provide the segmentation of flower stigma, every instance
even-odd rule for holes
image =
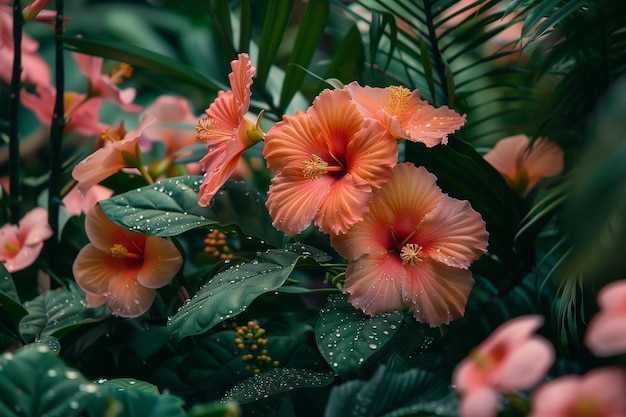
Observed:
[[[423,262],[421,255],[422,247],[416,244],[408,243],[403,246],[400,253],[400,257],[402,261],[403,265],[415,265],[419,263]]]
[[[393,86],[389,87],[390,95],[388,106],[388,112],[391,116],[402,114],[406,109],[407,105],[411,92],[410,90],[404,87],[400,86]]]

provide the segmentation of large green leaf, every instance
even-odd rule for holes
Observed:
[[[279,110],[283,113],[291,99],[300,88],[306,73],[304,69],[308,67],[316,51],[324,31],[329,12],[329,5],[327,0],[308,2],[303,15],[300,21],[298,31],[289,61],[289,65],[286,70],[281,92]]]
[[[271,226],[271,219],[264,205],[264,200],[260,193],[242,182],[228,181],[213,198],[209,207],[201,207],[198,203],[199,198],[198,193],[202,180],[202,176],[183,176],[163,180],[156,183],[121,194],[100,202],[103,211],[116,223],[131,230],[162,237],[175,236],[198,227],[219,226],[223,230],[256,237],[277,246],[282,243],[284,235]]]
[[[270,69],[278,51],[290,19],[294,4],[294,0],[285,0],[281,1],[268,1],[258,47],[259,49],[258,55],[256,83],[261,87],[265,87],[269,75]]]
[[[20,302],[15,285],[11,276],[2,263],[0,263],[0,332],[5,335],[17,340],[21,340],[22,336],[19,330],[19,324],[21,319],[28,314]]]
[[[403,373],[395,373],[381,365],[369,381],[353,380],[333,388],[327,404],[325,416],[330,417],[391,417],[428,416],[432,417],[443,416],[452,417],[457,415],[457,400],[446,380],[439,375],[416,368]]]
[[[178,341],[187,336],[199,334],[208,330],[218,323],[228,318],[233,317],[245,310],[252,301],[263,293],[276,290],[283,285],[297,265],[308,265],[331,259],[327,255],[317,249],[300,244],[291,244],[282,249],[271,249],[261,254],[254,260],[244,264],[236,265],[212,278],[192,299],[181,307],[177,313],[168,320],[169,329],[173,338]]]
[[[16,302],[19,303],[20,301],[13,279],[10,274],[7,270],[3,263],[0,263],[0,293],[2,293]]]
[[[172,58],[123,42],[107,40],[94,40],[81,38],[63,37],[63,42],[69,50],[89,55],[93,55],[116,60],[153,71],[179,79],[188,83],[204,89],[208,92],[215,93],[220,90],[226,90],[229,88],[215,80],[210,79],[200,74],[190,67],[176,59]]]
[[[27,346],[12,354],[6,353],[0,359],[0,416],[9,417],[77,416],[85,407],[89,399],[90,394],[98,389],[78,372],[70,368],[56,355],[43,345],[36,344]]]
[[[368,316],[353,307],[344,295],[334,295],[329,297],[329,302],[320,312],[320,317],[316,325],[317,344],[320,352],[333,369],[341,376],[348,376],[352,374],[370,357],[385,346],[393,336],[403,321],[404,313],[400,311],[395,311],[375,316]]]
[[[291,391],[295,389],[311,387],[322,387],[328,385],[333,382],[334,378],[332,373],[324,372],[317,372],[304,369],[297,369],[280,367],[271,369],[253,376],[239,384],[227,392],[224,398],[226,400],[234,400],[241,404],[259,400],[274,395]]]
[[[103,308],[94,309],[86,307],[86,302],[84,296],[76,291],[64,289],[44,291],[34,299],[23,303],[29,314],[20,321],[20,329],[25,339],[32,342],[42,337],[49,336],[60,337],[74,328],[103,318]]]

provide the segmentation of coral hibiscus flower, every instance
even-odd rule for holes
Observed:
[[[294,235],[305,229],[313,219],[322,232],[332,234],[345,233],[351,225],[363,219],[372,198],[372,192],[386,183],[391,176],[392,169],[397,162],[398,151],[396,142],[377,121],[363,117],[346,90],[325,90],[315,100],[306,112],[298,112],[293,116],[284,116],[283,120],[272,127],[267,133],[263,151],[268,167],[275,174],[269,190],[267,206],[274,220],[274,226],[289,235]]]
[[[472,209],[469,202],[448,197],[435,185],[436,177],[421,167],[417,168],[412,163],[401,163],[394,168],[391,180],[378,191],[371,202],[369,211],[362,221],[353,225],[345,235],[331,236],[331,245],[343,256],[351,261],[346,271],[344,291],[349,294],[349,301],[367,314],[373,315],[409,307],[417,320],[435,326],[446,323],[463,316],[467,299],[474,282],[471,272],[467,270],[471,262],[479,258],[486,250],[488,235],[480,214]]]
[[[566,375],[555,379],[538,388],[532,395],[532,411],[528,417],[617,417],[626,416],[626,371],[617,367],[606,367],[592,370],[583,376],[577,375]]]
[[[626,353],[626,280],[619,280],[606,285],[598,294],[597,300],[601,310],[590,320],[585,338],[585,344],[596,356],[603,357]]]
[[[98,185],[94,185],[88,189],[86,193],[81,193],[76,186],[63,198],[63,205],[67,213],[71,216],[78,216],[82,213],[88,213],[97,203],[99,201],[110,198],[113,195],[114,191],[106,187]]]
[[[28,212],[20,221],[18,225],[7,224],[0,228],[0,260],[9,272],[14,272],[24,269],[34,263],[43,248],[43,242],[52,236],[53,232],[48,223],[48,215],[46,210],[42,208],[35,208]]]
[[[92,154],[87,157],[74,167],[72,174],[73,178],[79,182],[78,189],[80,192],[85,193],[94,185],[114,174],[121,169],[129,167],[143,169],[141,153],[139,149],[139,140],[145,128],[153,123],[154,119],[149,116],[145,116],[142,120],[139,127],[135,130],[127,132],[122,140],[116,140],[105,142],[105,146],[97,150]]]
[[[263,134],[259,127],[245,118],[250,104],[252,78],[255,74],[255,70],[247,54],[239,54],[238,59],[231,62],[232,72],[228,75],[232,91],[220,91],[217,97],[207,110],[196,126],[197,138],[205,142],[207,153],[200,161],[205,176],[199,191],[199,204],[206,207],[219,189],[229,178],[237,166],[240,158],[245,150],[262,140]]]
[[[484,159],[492,165],[505,179],[510,187],[523,196],[527,195],[541,179],[555,176],[563,171],[564,161],[563,151],[558,145],[543,138],[538,139],[530,149],[530,140],[527,135],[521,134],[499,140],[491,151],[484,155]]]
[[[455,368],[451,381],[461,396],[460,417],[491,417],[497,414],[499,405],[498,392],[511,393],[530,388],[542,379],[554,361],[555,354],[552,345],[542,337],[532,334],[543,324],[543,318],[537,314],[512,319],[499,327],[465,359]]]
[[[435,108],[420,98],[419,90],[411,91],[405,87],[394,86],[386,88],[363,87],[354,81],[346,86],[352,98],[357,104],[359,110],[367,117],[375,118],[383,124],[394,138],[405,139],[415,142],[423,142],[427,147],[432,147],[440,143],[447,144],[447,135],[453,133],[465,124],[465,115],[460,115],[446,106]]]
[[[136,317],[146,312],[154,301],[156,289],[168,285],[182,265],[182,257],[173,243],[164,238],[146,235],[130,231],[115,224],[105,214],[97,204],[87,215],[85,225],[86,233],[91,243],[81,249],[73,264],[73,272],[77,283],[90,297],[92,301],[97,300],[97,296],[102,296],[114,314],[124,317]]]

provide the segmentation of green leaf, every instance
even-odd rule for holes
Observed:
[[[228,318],[233,317],[245,310],[250,303],[261,294],[275,290],[282,286],[297,265],[312,264],[330,259],[326,254],[314,248],[299,244],[288,245],[283,249],[271,249],[261,254],[254,260],[248,263],[237,265],[215,276],[188,302],[181,307],[177,313],[168,320],[168,327],[173,338],[178,341],[187,336],[199,334],[208,330],[218,323]]]
[[[19,303],[20,301],[15,284],[11,275],[7,270],[3,263],[0,263],[0,293],[2,293],[16,302]]]
[[[183,417],[187,415],[183,408],[184,402],[181,398],[171,395],[160,395],[153,390],[151,384],[138,381],[134,384],[130,384],[131,380],[112,380],[96,385],[99,395],[90,397],[90,402],[88,410],[89,416],[94,417],[113,415],[117,417]]]
[[[395,373],[389,370],[384,366],[380,366],[369,381],[352,380],[334,388],[331,392],[326,409],[325,417],[342,417],[346,416],[361,417],[383,416],[387,417],[416,416],[447,416],[452,417],[457,415],[457,399],[445,379],[438,375],[416,368],[403,373]]]
[[[284,235],[271,226],[271,218],[264,204],[263,196],[257,191],[250,188],[243,182],[228,181],[213,198],[209,207],[201,207],[198,203],[199,197],[198,193],[202,180],[202,176],[184,176],[167,179],[121,194],[99,203],[106,215],[116,223],[130,230],[162,237],[175,236],[195,228],[211,226],[218,227],[222,230],[259,238],[277,246],[283,242]]]
[[[100,386],[104,386],[108,388],[120,390],[121,391],[130,389],[131,390],[138,390],[150,394],[158,395],[159,393],[158,387],[154,385],[147,382],[138,380],[131,378],[115,378],[117,379],[104,380],[100,380],[96,381],[96,385]]]
[[[103,308],[94,309],[86,307],[86,301],[82,294],[64,289],[57,289],[43,292],[34,299],[23,303],[29,314],[21,320],[20,327],[21,332],[27,340],[32,342],[41,337],[49,336],[60,337],[76,327],[92,322],[97,319],[102,319]]]
[[[329,297],[329,302],[320,312],[320,317],[316,324],[316,330],[317,344],[320,352],[333,369],[341,376],[348,376],[355,372],[365,361],[384,346],[392,337],[403,321],[404,313],[400,311],[396,311],[375,316],[368,316],[353,307],[347,300],[346,295],[334,295]]]
[[[28,311],[18,302],[8,295],[3,292],[0,292],[0,332],[16,340],[25,341],[20,331],[19,324],[22,318],[28,314]]]
[[[328,1],[312,1],[307,3],[304,13],[299,23],[298,31],[286,71],[281,91],[279,111],[283,113],[290,101],[299,89],[306,74],[303,69],[308,67],[324,32],[329,12],[329,6]]]
[[[89,399],[89,393],[98,389],[78,372],[67,366],[58,356],[42,345],[29,345],[12,354],[5,353],[0,359],[0,414],[4,417],[74,416],[79,414],[85,407]]]
[[[291,16],[294,5],[294,0],[284,0],[282,1],[270,1],[265,12],[265,19],[263,24],[258,47],[259,49],[257,67],[257,73],[255,83],[264,88],[269,75],[270,69],[278,51]]]
[[[332,383],[334,378],[332,373],[324,372],[317,372],[303,369],[283,368],[274,368],[256,375],[239,384],[227,392],[224,399],[235,401],[241,404],[259,400],[267,397],[301,388],[326,386]]]
[[[360,73],[363,71],[365,53],[362,40],[357,26],[352,26],[341,40],[334,54],[323,78],[325,79],[336,78],[345,84],[359,78]]]
[[[187,417],[235,417],[241,415],[241,411],[239,405],[233,401],[226,401],[224,402],[220,401],[207,404],[202,404],[194,405],[187,413]]]
[[[93,40],[82,38],[66,37],[62,37],[65,47],[70,51],[112,59],[150,70],[162,74],[167,75],[201,88],[207,90],[207,93],[215,93],[220,90],[227,90],[227,87],[215,80],[206,77],[200,74],[190,67],[176,59],[172,58],[123,42],[106,40]]]

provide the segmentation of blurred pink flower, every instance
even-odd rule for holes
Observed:
[[[471,352],[469,356],[458,364],[452,375],[452,382],[461,396],[460,417],[496,417],[499,404],[498,392],[511,393],[530,388],[541,381],[554,361],[555,356],[554,349],[548,341],[541,337],[532,334],[543,324],[543,318],[538,315],[529,315],[515,318],[498,327],[489,337]]]
[[[314,101],[312,106],[305,113],[300,111],[293,116],[285,116],[267,132],[263,152],[268,168],[275,174],[268,193],[267,206],[274,221],[274,226],[289,235],[294,235],[305,229],[313,219],[320,230],[329,234],[345,233],[351,225],[363,219],[366,213],[374,191],[386,183],[391,176],[392,169],[397,162],[398,149],[396,141],[387,134],[383,126],[375,120],[364,118],[346,90],[324,90]]]
[[[64,97],[64,107],[66,118],[65,133],[74,132],[87,136],[97,134],[106,126],[99,119],[99,113],[101,105],[101,99],[94,99],[88,100],[86,95],[74,92],[65,92]],[[26,90],[22,90],[21,95],[21,101],[23,106],[31,110],[35,115],[41,124],[47,126],[51,125],[56,97],[56,90],[54,86],[40,84],[36,87],[35,92],[30,92]]]
[[[42,10],[52,1],[50,0],[35,0],[30,4],[23,8],[22,14],[25,22],[32,20],[36,20],[51,23],[56,16],[56,11],[46,11]]]
[[[81,71],[88,77],[88,90],[87,94],[88,98],[100,97],[116,104],[123,110],[129,112],[137,112],[141,111],[143,107],[132,103],[135,97],[136,92],[134,88],[121,89],[117,86],[124,78],[129,76],[129,73],[132,69],[127,64],[123,64],[110,76],[102,73],[103,59],[102,57],[91,56],[77,53],[73,53],[72,55]]]
[[[96,184],[89,188],[84,194],[80,192],[78,188],[74,187],[63,199],[63,204],[66,211],[70,216],[77,216],[83,213],[87,213],[95,206],[98,201],[110,198],[113,194],[113,190]]]
[[[39,255],[43,247],[45,240],[51,237],[53,233],[48,223],[48,214],[46,210],[38,207],[31,210],[21,219],[18,225],[6,224],[0,228],[0,260],[9,272],[13,272],[21,270],[33,264]]]
[[[599,312],[593,317],[589,323],[586,335],[584,340],[586,345],[594,355],[601,357],[611,356],[626,353],[626,280],[619,280],[604,286],[598,294],[597,300],[600,308]]]
[[[185,98],[168,95],[161,95],[149,106],[145,109],[144,114],[151,115],[154,119],[154,124],[146,129],[145,134],[149,141],[162,143],[165,146],[168,156],[173,159],[182,155],[173,155],[182,149],[194,145],[197,141],[195,127],[198,118],[192,113],[188,102]]]
[[[89,306],[95,307],[105,299],[107,304],[115,315],[132,318],[144,314],[153,303],[157,289],[169,284],[182,265],[182,257],[173,243],[164,238],[146,235],[130,231],[117,225],[106,216],[97,204],[87,215],[84,228],[91,243],[81,249],[73,264],[73,272],[77,283],[86,292]]]
[[[626,370],[616,367],[595,368],[582,376],[578,375],[565,375],[546,383],[535,391],[532,396],[532,411],[528,417],[621,417],[626,416]]]
[[[411,309],[416,320],[435,326],[447,323],[464,315],[466,302],[474,282],[468,267],[486,251],[488,234],[480,214],[472,209],[469,202],[448,197],[435,185],[436,177],[425,170],[410,163],[400,163],[393,170],[393,176],[375,195],[363,220],[355,224],[344,234],[330,237],[332,246],[344,257],[351,261],[346,271],[344,291],[349,294],[349,301],[370,316],[404,308]]]
[[[250,104],[252,78],[255,74],[255,70],[247,54],[239,54],[238,59],[231,62],[232,72],[228,75],[232,91],[220,91],[217,97],[205,112],[206,113],[198,122],[196,127],[197,139],[204,141],[206,145],[207,154],[199,161],[205,174],[200,190],[199,204],[206,207],[222,185],[227,181],[237,165],[244,151],[263,139],[263,133],[259,127],[245,118]]]
[[[544,138],[537,139],[529,150],[530,140],[527,135],[521,134],[499,140],[491,151],[484,155],[484,159],[503,175],[509,186],[523,196],[527,195],[539,182],[543,178],[556,176],[563,171],[564,163],[564,155],[562,149],[556,144]]]
[[[352,81],[346,88],[364,116],[379,120],[387,129],[390,135],[397,139],[407,139],[414,142],[423,142],[427,147],[432,147],[440,143],[447,144],[447,135],[453,133],[465,124],[465,115],[461,116],[446,106],[435,108],[420,98],[419,90],[411,91],[405,87],[394,86],[386,88],[363,87]]]
[[[127,132],[122,140],[116,140],[105,142],[104,146],[85,158],[75,166],[72,172],[72,176],[78,183],[77,187],[80,192],[85,193],[94,185],[123,169],[128,167],[137,168],[128,164],[134,163],[138,164],[142,163],[142,157],[139,148],[139,140],[143,132],[149,125],[153,123],[154,119],[149,116],[144,116],[138,128],[134,130]]]

